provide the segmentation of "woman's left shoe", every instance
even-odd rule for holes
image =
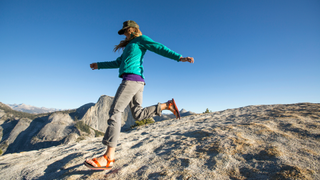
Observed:
[[[85,161],[84,164],[84,165],[93,170],[111,170],[113,167],[113,165],[110,166],[111,161],[112,162],[114,163],[115,162],[114,158],[113,160],[111,160],[105,155],[102,156],[106,159],[107,163],[107,165],[105,166],[101,166],[99,162],[98,162],[96,158],[93,158],[92,161],[99,167],[94,167],[94,166]]]
[[[181,117],[180,114],[179,110],[173,98],[171,99],[173,100],[169,100],[167,103],[167,110],[171,110],[175,111],[173,112],[176,117],[176,119],[180,118]]]

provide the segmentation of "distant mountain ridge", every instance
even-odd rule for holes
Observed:
[[[171,113],[169,114],[162,113],[161,116],[156,116],[152,118],[156,121],[160,121],[170,119],[174,119],[175,117],[175,115]],[[190,111],[184,110],[186,109],[181,109],[180,112],[181,117],[193,115],[198,114]]]
[[[28,113],[35,114],[45,113],[49,113],[57,111],[61,111],[63,109],[49,108],[41,107],[37,107],[29,105],[27,105],[23,103],[21,104],[6,104],[14,110]]]

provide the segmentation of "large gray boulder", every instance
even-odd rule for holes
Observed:
[[[49,123],[45,125],[33,140],[42,141],[42,142],[47,141],[59,141],[63,139],[71,133],[75,131],[74,122],[72,118],[71,118],[69,114],[61,113],[53,113],[48,119]]]
[[[109,96],[103,95],[102,95],[94,106],[90,107],[81,120],[82,121],[86,124],[95,129],[100,131],[105,132],[108,126],[107,121],[109,118],[109,112],[114,98]],[[130,108],[128,106],[122,116],[122,120],[121,123],[122,130],[126,130],[130,129],[131,126],[135,125],[135,121],[133,117],[132,116]]]
[[[11,131],[9,136],[7,140],[8,140],[9,144],[13,143],[21,132],[25,131],[29,126],[32,121],[33,120],[31,120],[27,118],[23,118],[18,121],[18,122],[15,126],[13,130]]]
[[[31,120],[27,118],[23,118],[19,120],[18,121],[14,127],[10,132],[9,135],[5,136],[6,137],[2,139],[4,140],[0,143],[0,149],[1,149],[3,153],[7,151],[7,148],[9,148],[9,144],[10,145],[17,141],[16,140],[21,134],[22,132],[26,131],[26,130],[29,126],[32,121],[33,120]],[[10,147],[9,152],[12,149],[16,150],[18,146],[14,145]],[[24,140],[25,142],[25,139]]]

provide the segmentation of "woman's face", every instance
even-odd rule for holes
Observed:
[[[126,39],[129,39],[131,36],[132,31],[133,33],[133,28],[129,27],[131,28],[126,29],[126,32],[125,30],[124,34],[126,37]]]

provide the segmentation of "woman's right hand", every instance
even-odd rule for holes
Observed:
[[[181,56],[180,61],[185,62],[194,63],[194,58],[192,57],[182,57]]]
[[[92,63],[91,65],[90,63],[90,68],[93,70],[98,69],[98,67],[97,63]]]

